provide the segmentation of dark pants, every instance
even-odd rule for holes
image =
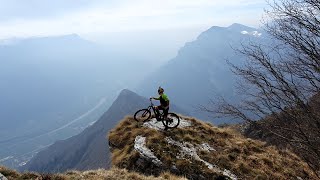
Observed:
[[[157,114],[160,114],[159,110],[162,110],[164,114],[165,119],[166,118],[168,114],[169,110],[169,107],[165,109],[164,107],[160,105],[161,106],[157,106],[157,110],[156,108]]]

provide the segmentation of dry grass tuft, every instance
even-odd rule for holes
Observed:
[[[9,169],[3,166],[0,166],[0,173],[2,174],[10,180],[11,179],[16,179],[20,177],[20,175],[17,171]]]

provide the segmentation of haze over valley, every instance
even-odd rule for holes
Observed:
[[[177,179],[315,179],[320,177],[320,130],[319,30],[320,0],[311,1],[281,0],[270,2],[255,0],[230,1],[195,0],[136,0],[106,0],[79,1],[61,0],[54,1],[44,0],[20,1],[0,0],[0,175],[0,179],[44,179],[53,177],[63,179],[112,179],[121,175],[120,179],[140,179],[134,177]],[[155,113],[160,102],[160,109],[169,107],[169,115]],[[176,127],[169,127],[176,122]]]

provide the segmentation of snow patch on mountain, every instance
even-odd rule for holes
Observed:
[[[249,34],[249,32],[247,31],[241,31],[241,34]]]
[[[249,31],[241,31],[241,34],[254,36],[255,37],[259,37],[263,34],[257,31],[247,32]]]

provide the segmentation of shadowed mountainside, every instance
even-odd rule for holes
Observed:
[[[231,71],[230,67],[226,61],[227,60],[234,64],[243,64],[243,57],[236,53],[235,49],[240,48],[242,43],[255,42],[267,42],[268,40],[260,30],[252,28],[239,24],[234,24],[228,27],[220,27],[214,26],[199,35],[195,41],[189,42],[179,50],[178,55],[145,79],[137,89],[138,93],[145,96],[149,96],[154,91],[154,87],[162,86],[171,98],[176,104],[192,113],[191,115],[198,118],[211,121],[210,114],[197,110],[198,105],[202,105],[206,106],[211,98],[218,95],[224,96],[233,101],[236,101],[235,91],[234,87],[236,80]],[[214,123],[218,124],[231,122],[230,119],[215,119]]]

